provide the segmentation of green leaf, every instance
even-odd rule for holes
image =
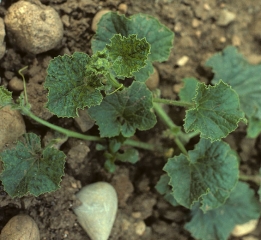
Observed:
[[[167,174],[163,174],[160,178],[160,179],[157,183],[155,187],[158,192],[162,195],[163,195],[165,200],[175,207],[175,206],[179,206],[179,205],[175,199],[172,193],[171,187],[167,184],[170,182],[170,178]]]
[[[206,65],[212,67],[215,74],[212,83],[217,83],[221,79],[225,82],[232,86],[239,96],[241,107],[244,112],[248,118],[254,117],[261,120],[261,78],[260,74],[261,70],[261,65],[250,65],[247,61],[242,55],[238,53],[236,47],[230,46],[223,50],[223,52],[216,54],[209,59],[206,63]]]
[[[203,138],[208,138],[212,141],[220,140],[222,138],[226,137],[228,134],[236,129],[240,120],[245,120],[243,111],[240,110],[239,98],[236,92],[229,86],[221,81],[214,86],[207,86],[203,83],[198,83],[197,94],[193,100],[196,106],[186,111],[186,114],[184,127],[186,132],[193,131],[200,131]]]
[[[0,154],[0,158],[4,164],[4,169],[0,176],[2,182],[5,190],[11,197],[21,197],[26,195],[29,193],[35,196],[39,196],[41,194],[57,190],[60,186],[61,177],[64,175],[65,154],[63,152],[53,148],[48,147],[44,149],[41,148],[40,138],[33,133],[29,133],[23,135],[20,141],[19,140],[14,148],[6,150]]]
[[[258,137],[258,136],[261,132],[261,119],[255,118],[256,117],[252,117],[248,119],[248,120],[247,137],[251,138],[255,138]]]
[[[173,44],[174,34],[172,31],[165,26],[161,24],[158,20],[151,16],[144,14],[137,14],[127,18],[123,15],[118,14],[113,12],[109,12],[102,17],[98,24],[97,31],[92,40],[92,48],[93,52],[100,51],[104,49],[106,45],[110,43],[110,39],[116,34],[120,34],[123,36],[127,37],[132,34],[137,34],[138,39],[146,38],[147,42],[151,45],[151,53],[149,56],[149,61],[160,61],[158,62],[166,61],[168,58]]]
[[[196,94],[197,84],[200,82],[197,79],[193,78],[185,78],[184,80],[183,78],[184,86],[181,90],[180,89],[179,96],[181,101],[189,102],[193,102],[193,98],[194,98]]]
[[[92,107],[88,109],[89,114],[96,122],[99,127],[100,135],[102,137],[112,137],[117,136],[121,133],[125,137],[132,137],[135,133],[136,129],[143,130],[147,130],[153,127],[156,123],[156,119],[155,114],[149,110],[153,107],[152,102],[152,95],[144,83],[137,82],[133,82],[131,86],[123,90],[107,96],[103,99],[102,103],[98,106]]]
[[[90,62],[90,58],[87,54],[83,53],[76,52],[71,56],[65,55],[56,57],[51,61],[47,70],[47,77],[44,85],[49,91],[48,98],[48,102],[46,106],[50,111],[60,117],[76,117],[78,114],[76,109],[82,109],[87,106],[89,107],[91,106],[98,105],[102,100],[102,95],[98,89],[102,86],[99,76],[92,74],[86,74],[87,71],[86,66]]]
[[[239,182],[224,205],[216,209],[208,211],[209,212],[205,213],[200,209],[198,205],[195,206],[192,211],[192,218],[190,222],[185,225],[185,227],[196,239],[201,240],[227,240],[231,232],[235,226],[239,224],[243,224],[253,219],[257,219],[260,215],[260,207],[254,195],[254,191],[250,189],[246,183]]]
[[[116,169],[116,164],[115,166],[114,162],[109,159],[107,159],[104,164],[104,168],[110,173],[114,173]]]
[[[258,193],[259,195],[259,199],[261,203],[261,181],[260,183]],[[261,180],[261,167],[259,170],[259,175]]]
[[[141,39],[137,39],[137,35],[133,34],[123,38],[120,34],[116,34],[111,38],[111,42],[109,45],[105,45],[110,59],[113,63],[112,67],[116,74],[121,77],[132,77],[133,73],[137,71],[146,65],[146,61],[150,52],[150,46],[145,38]]]
[[[146,61],[146,63],[145,67],[134,73],[133,74],[135,78],[135,80],[141,82],[145,82],[153,72],[154,71],[152,63],[150,61]]]
[[[5,87],[1,86],[0,87],[0,108],[3,107],[4,107],[11,104],[12,102],[12,92],[9,92]]]
[[[128,162],[134,164],[139,160],[139,152],[135,149],[131,148],[126,150],[125,149],[124,153],[117,153],[116,155],[116,159],[117,159],[123,162]]]
[[[205,211],[216,208],[222,205],[229,196],[231,191],[238,181],[238,162],[236,156],[227,143],[221,141],[212,143],[206,139],[201,139],[199,143],[196,145],[195,149],[188,152],[188,156],[181,154],[169,159],[163,169],[167,173],[170,178],[169,186],[170,184],[173,190],[172,194],[178,203],[190,209],[195,202],[200,201],[202,210]]]

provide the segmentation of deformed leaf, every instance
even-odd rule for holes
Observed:
[[[184,86],[181,90],[180,89],[179,96],[181,101],[189,102],[193,102],[193,98],[194,98],[196,94],[197,84],[200,82],[197,79],[193,78],[185,78],[184,80],[183,78]]]
[[[169,202],[171,205],[175,206],[179,206],[179,205],[175,199],[172,193],[171,187],[167,184],[170,182],[170,178],[167,174],[163,174],[160,178],[160,179],[157,183],[155,187],[158,192],[162,195],[163,195],[165,200]]]
[[[186,111],[185,123],[184,126],[186,132],[193,131],[200,131],[201,137],[208,138],[212,141],[220,140],[222,138],[226,137],[228,134],[236,129],[240,120],[245,120],[244,116],[244,112],[240,109],[240,105],[238,96],[236,92],[229,86],[221,80],[219,83],[214,86],[207,86],[203,83],[198,83],[197,93],[193,100],[196,106]]]
[[[261,120],[261,74],[260,76],[261,68],[261,64],[257,65],[253,65],[249,64],[245,58],[239,53],[238,53],[236,47],[230,46],[223,50],[223,52],[216,54],[209,59],[206,63],[206,65],[212,67],[215,74],[212,83],[217,83],[221,79],[225,82],[232,86],[239,96],[241,108],[249,119],[253,117],[254,118]]]
[[[99,104],[102,100],[102,95],[99,90],[102,85],[100,81],[99,77],[93,74],[86,74],[86,66],[90,61],[90,57],[84,53],[76,52],[71,56],[65,55],[56,57],[51,61],[47,70],[47,75],[46,80],[44,85],[49,91],[48,98],[48,102],[46,106],[50,111],[60,117],[77,117],[77,109],[82,109],[87,106],[90,107]]]
[[[12,93],[8,91],[5,87],[1,86],[0,87],[0,108],[3,107],[4,107],[11,104],[12,102]]]
[[[137,35],[133,34],[127,37],[123,37],[119,34],[115,34],[111,39],[111,43],[106,46],[110,60],[113,62],[112,68],[118,76],[127,77],[132,77],[133,73],[137,71],[146,65],[146,61],[150,52],[150,46],[148,42],[147,42],[145,38],[141,39],[137,39]]]
[[[229,196],[231,191],[238,181],[238,162],[236,156],[227,143],[221,141],[212,143],[206,139],[201,139],[199,143],[196,145],[195,149],[188,152],[188,156],[181,154],[169,159],[163,169],[167,173],[170,178],[169,186],[170,184],[172,187],[172,194],[178,203],[190,209],[195,202],[200,201],[201,208],[204,212],[221,206]]]
[[[185,227],[196,239],[213,240],[227,240],[229,236],[235,225],[243,224],[253,219],[258,219],[260,215],[260,206],[254,195],[254,191],[250,189],[246,183],[239,182],[236,187],[232,191],[230,196],[225,203],[225,204],[218,208],[209,211],[205,213],[200,209],[198,204],[193,207],[192,214],[192,218],[190,222],[185,225]]]
[[[139,152],[135,149],[132,148],[125,150],[124,153],[117,153],[116,156],[117,159],[123,162],[128,162],[134,164],[139,160]]]
[[[131,86],[121,91],[119,91],[111,95],[105,97],[102,102],[99,106],[95,106],[88,109],[89,114],[96,122],[99,127],[101,137],[112,137],[117,136],[121,133],[125,137],[129,137],[135,134],[136,129],[143,130],[147,130],[153,127],[156,123],[156,119],[155,114],[150,111],[152,107],[152,95],[144,83],[137,82],[133,82]]]
[[[135,78],[135,80],[141,82],[145,82],[153,72],[154,71],[152,63],[150,61],[146,61],[146,64],[144,68],[142,68],[138,71],[134,73],[133,74]]]
[[[109,40],[116,34],[120,34],[123,36],[127,37],[132,34],[137,34],[138,39],[146,38],[147,42],[151,45],[151,53],[149,56],[149,61],[157,61],[161,62],[167,60],[168,58],[173,44],[174,34],[172,31],[165,26],[161,24],[158,20],[151,16],[144,14],[137,14],[127,18],[123,15],[118,14],[113,12],[109,12],[104,15],[99,22],[97,26],[98,27],[93,39],[92,40],[92,48],[93,52],[100,51],[104,49],[106,45],[110,43]]]
[[[23,135],[20,141],[19,140],[14,148],[6,150],[0,154],[0,158],[4,165],[4,169],[1,174],[0,178],[4,186],[5,191],[12,197],[21,197],[30,193],[35,196],[48,192],[58,190],[61,178],[64,174],[65,154],[57,149],[48,147],[44,149],[41,148],[40,139],[38,136],[33,133],[29,133]]]

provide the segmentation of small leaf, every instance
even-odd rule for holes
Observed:
[[[190,209],[194,203],[200,200],[201,207],[204,212],[221,206],[229,196],[231,191],[238,181],[238,162],[234,152],[230,149],[229,145],[221,141],[212,143],[206,139],[201,139],[199,143],[196,145],[195,149],[188,152],[188,156],[181,154],[169,159],[163,169],[167,173],[170,178],[169,186],[170,184],[172,187],[172,194],[178,203]]]
[[[56,149],[48,147],[44,149],[41,149],[40,138],[36,135],[32,133],[24,134],[20,141],[19,140],[14,148],[6,150],[0,154],[0,158],[4,164],[4,169],[0,176],[2,182],[5,190],[11,197],[21,197],[26,195],[29,193],[35,196],[48,192],[58,190],[61,178],[64,174],[65,154],[62,152]]]
[[[113,163],[115,162],[113,162],[109,159],[107,159],[104,164],[104,168],[110,173],[114,173],[116,169],[116,165]]]
[[[240,109],[239,99],[236,93],[232,88],[223,82],[221,81],[214,86],[207,86],[203,83],[198,83],[197,94],[193,100],[196,106],[186,111],[186,114],[184,127],[186,132],[193,131],[200,131],[203,138],[208,138],[212,141],[220,140],[222,138],[226,137],[228,134],[236,129],[240,120],[245,120],[244,114]]]
[[[5,87],[1,86],[0,87],[0,108],[3,107],[4,107],[11,104],[12,102],[12,92],[9,92]]]
[[[253,65],[249,64],[245,58],[239,53],[238,53],[236,47],[230,46],[223,50],[223,52],[216,54],[209,59],[206,63],[206,65],[212,67],[215,74],[212,83],[217,83],[221,79],[232,87],[237,93],[239,97],[242,110],[243,110],[248,118],[254,117],[261,120],[261,78],[260,74],[261,70],[261,64],[257,65]]]
[[[110,39],[116,34],[120,34],[123,36],[127,37],[132,34],[137,34],[138,39],[146,38],[147,42],[151,45],[151,53],[149,56],[149,61],[158,61],[160,62],[165,61],[169,58],[170,50],[173,45],[174,33],[169,29],[165,26],[161,24],[158,20],[151,16],[144,14],[137,14],[127,18],[123,15],[118,14],[113,12],[109,12],[102,17],[98,24],[98,27],[93,39],[92,40],[92,48],[93,52],[100,51],[104,49],[106,45],[110,43]]]
[[[246,183],[239,182],[223,206],[205,213],[200,209],[198,205],[194,206],[192,212],[192,218],[190,222],[185,225],[185,227],[196,239],[213,240],[227,240],[231,232],[235,226],[239,224],[243,224],[253,219],[257,219],[260,215],[260,206],[255,198],[253,190],[250,189]]]
[[[180,89],[179,96],[181,101],[189,102],[193,102],[193,98],[194,98],[196,94],[197,84],[200,82],[197,79],[193,78],[185,78],[184,80],[183,78],[184,86],[181,90]]]
[[[137,39],[137,35],[133,34],[127,37],[123,37],[119,34],[115,34],[111,39],[111,43],[108,45],[106,45],[106,49],[107,49],[109,57],[113,63],[112,67],[116,74],[121,77],[132,77],[133,73],[137,71],[146,65],[146,61],[150,52],[150,46],[145,38],[141,39]]]
[[[261,119],[255,118],[256,117],[252,117],[248,119],[248,120],[247,137],[250,138],[254,138],[258,137],[258,136],[261,132]]]
[[[48,102],[46,106],[50,111],[60,117],[76,117],[78,114],[76,109],[82,109],[87,106],[90,107],[99,104],[102,100],[102,96],[99,90],[98,90],[102,85],[98,76],[90,74],[86,74],[86,65],[90,62],[90,58],[87,54],[83,53],[76,52],[71,56],[65,55],[54,58],[50,63],[47,72],[47,77],[44,85],[49,91],[48,98]]]
[[[261,181],[260,183],[258,192],[259,194],[259,199],[261,203]],[[259,176],[261,180],[261,167],[259,170]]]
[[[123,90],[107,96],[103,99],[102,103],[98,106],[92,107],[88,109],[89,114],[96,122],[99,127],[101,137],[112,137],[117,136],[121,133],[125,137],[132,137],[135,133],[136,129],[143,130],[147,130],[153,127],[156,123],[156,119],[155,114],[150,111],[152,107],[152,95],[144,83],[137,82],[133,82],[131,86]]]
[[[126,150],[125,149],[124,153],[117,153],[116,156],[117,159],[123,162],[129,162],[133,164],[135,164],[139,159],[139,152],[135,149],[131,148]]]
[[[163,174],[160,178],[160,179],[157,183],[155,187],[158,192],[162,195],[163,195],[165,200],[169,202],[171,205],[175,206],[179,206],[179,205],[175,199],[172,193],[171,187],[167,184],[170,182],[170,178],[167,174]]]

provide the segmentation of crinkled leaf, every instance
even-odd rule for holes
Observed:
[[[141,39],[137,39],[137,35],[133,34],[127,37],[123,37],[119,34],[115,34],[111,39],[111,43],[106,46],[107,51],[110,59],[113,63],[112,67],[115,72],[118,76],[127,77],[132,77],[133,73],[137,71],[146,65],[146,61],[150,52],[150,46],[148,42],[147,42],[145,38]]]
[[[131,148],[126,150],[125,149],[124,153],[117,153],[116,156],[117,159],[123,162],[129,162],[133,164],[135,164],[139,159],[139,152],[135,149]]]
[[[170,184],[173,190],[172,194],[178,203],[190,209],[195,202],[200,201],[202,210],[205,211],[216,208],[222,205],[229,196],[231,191],[238,181],[238,162],[234,152],[230,149],[229,145],[221,141],[212,143],[206,139],[201,139],[199,143],[196,145],[195,149],[188,152],[188,156],[181,154],[169,159],[163,169],[167,173],[170,178],[169,186]]]
[[[167,184],[170,182],[170,178],[167,174],[163,174],[160,178],[160,179],[157,183],[155,187],[158,192],[162,195],[163,195],[165,200],[169,202],[171,205],[175,206],[179,206],[179,205],[175,199],[172,193],[171,187]]]
[[[240,120],[245,120],[243,111],[241,111],[240,106],[239,99],[237,93],[229,86],[221,80],[219,83],[214,86],[207,86],[203,83],[198,83],[197,94],[193,100],[196,106],[186,111],[185,123],[184,126],[186,132],[193,131],[200,131],[203,138],[208,138],[212,141],[220,140],[222,138],[226,137],[228,134],[236,129]]]
[[[65,155],[63,152],[53,148],[48,147],[44,149],[41,149],[40,137],[32,133],[28,133],[23,135],[20,141],[19,140],[14,148],[6,150],[0,154],[0,157],[4,165],[4,169],[0,176],[2,182],[5,190],[11,197],[21,197],[30,193],[35,196],[39,196],[41,194],[57,190],[61,181],[61,178],[64,174]]]
[[[4,107],[11,104],[12,102],[12,93],[8,91],[5,87],[1,86],[0,87],[0,108],[3,107]]]
[[[100,105],[89,108],[88,111],[90,115],[96,122],[99,127],[101,137],[112,137],[117,136],[121,133],[125,137],[129,137],[135,134],[136,129],[143,130],[147,130],[153,127],[156,123],[156,119],[155,114],[150,111],[152,107],[152,95],[144,83],[137,82],[133,82],[131,86],[121,91],[119,91],[111,95],[105,97]]]
[[[206,65],[212,67],[215,75],[212,81],[213,83],[217,83],[221,79],[225,82],[232,86],[239,96],[241,107],[244,112],[248,118],[254,117],[261,120],[261,74],[260,76],[261,69],[261,65],[253,65],[249,64],[245,58],[239,53],[238,53],[236,47],[230,46],[223,50],[223,52],[216,54],[209,59],[206,63]]]
[[[183,78],[184,86],[181,90],[180,89],[179,96],[181,101],[189,102],[193,102],[193,98],[194,98],[196,94],[197,84],[200,82],[197,79],[193,78],[185,78],[184,80]]]
[[[146,64],[144,68],[142,68],[138,71],[134,73],[133,74],[135,78],[135,80],[141,82],[145,82],[153,72],[154,71],[152,63],[150,61],[146,61]]]
[[[242,224],[247,222],[253,219],[257,219],[260,215],[260,207],[254,195],[254,191],[250,189],[246,183],[239,182],[224,205],[216,209],[208,211],[209,212],[205,213],[200,209],[198,205],[194,206],[192,212],[192,218],[190,222],[185,225],[185,227],[196,239],[201,240],[227,240],[229,236],[235,225]]]
[[[92,74],[86,74],[86,65],[90,62],[90,58],[87,54],[83,53],[76,52],[71,56],[65,55],[54,58],[50,63],[47,72],[47,77],[44,86],[49,89],[47,108],[53,113],[60,117],[76,117],[78,114],[76,109],[82,109],[87,106],[90,107],[99,104],[102,100],[102,96],[99,90],[98,90],[102,85],[100,81],[99,76]]]
[[[261,132],[261,119],[255,118],[256,117],[252,117],[248,119],[248,120],[247,137],[252,138],[256,138]]]
[[[157,61],[161,62],[167,60],[168,58],[173,44],[174,34],[172,31],[165,26],[161,24],[158,20],[151,16],[144,14],[137,14],[127,18],[123,15],[118,14],[113,12],[109,12],[104,15],[99,22],[98,25],[97,31],[92,40],[92,48],[93,52],[100,51],[104,49],[106,45],[110,43],[110,39],[116,34],[120,34],[126,37],[132,34],[137,34],[138,39],[146,38],[147,42],[151,45],[151,53],[149,56],[149,61]]]

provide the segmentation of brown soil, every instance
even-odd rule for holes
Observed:
[[[42,89],[49,60],[57,55],[79,51],[91,54],[90,41],[94,33],[91,30],[92,18],[98,10],[105,8],[116,11],[120,3],[125,3],[128,7],[127,15],[138,13],[146,13],[154,16],[175,32],[175,43],[168,61],[155,65],[160,75],[160,89],[163,97],[175,99],[183,78],[192,76],[208,83],[212,76],[211,70],[203,66],[208,57],[230,44],[237,46],[242,53],[254,62],[261,52],[260,38],[256,30],[260,26],[261,0],[239,0],[235,1],[217,0],[106,0],[40,0],[44,4],[49,5],[56,9],[63,19],[69,17],[69,24],[64,25],[64,38],[61,45],[54,50],[33,56],[20,51],[6,37],[7,49],[5,56],[0,60],[0,70],[1,84],[6,85],[13,76],[18,76],[18,70],[27,65],[29,66],[26,75],[29,98],[34,113],[44,119],[48,119],[58,125],[71,129],[77,129],[73,120],[56,119],[43,107],[46,100],[46,90]],[[103,180],[109,182],[116,188],[119,199],[119,207],[116,220],[111,233],[110,240],[135,240],[139,239],[154,240],[185,240],[194,239],[183,227],[189,217],[189,211],[181,207],[174,208],[163,199],[156,191],[154,187],[163,171],[161,170],[165,163],[164,159],[141,150],[141,160],[135,165],[119,163],[117,170],[114,174],[107,173],[103,167],[104,161],[103,157],[95,152],[95,144],[71,139],[61,147],[67,155],[67,163],[60,190],[37,197],[25,197],[21,199],[11,199],[4,191],[0,191],[0,231],[12,216],[22,212],[30,215],[39,226],[41,239],[54,240],[66,239],[71,240],[85,240],[89,239],[87,235],[79,225],[71,208],[77,204],[74,195],[81,187],[91,183]],[[227,140],[243,159],[241,166],[241,170],[248,174],[257,174],[261,151],[260,138],[249,140],[245,138],[245,127],[240,127],[235,133],[229,136]],[[237,15],[235,21],[224,27],[217,24],[221,11],[224,7]],[[153,132],[137,133],[140,138],[148,140],[153,137],[156,141],[161,138],[160,132],[165,127],[159,123]],[[38,133],[44,136],[48,130],[26,118],[27,131]],[[171,108],[171,116],[177,124],[182,124],[181,120],[185,112],[179,108]],[[0,17],[4,17],[8,6],[17,1],[3,0],[0,6]],[[184,66],[178,66],[177,61],[184,56],[188,56],[189,60]],[[258,229],[251,234],[261,240],[261,223]],[[70,150],[79,145],[83,148],[78,155]],[[139,234],[139,229],[144,222],[147,228],[141,237]],[[232,237],[230,239],[237,240],[244,239]],[[88,156],[84,153],[89,151]]]

